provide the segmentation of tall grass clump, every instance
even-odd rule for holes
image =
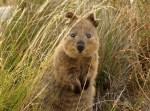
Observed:
[[[99,73],[100,73],[97,81],[97,85],[99,85],[97,95],[98,95],[96,109],[103,110],[116,110],[118,111],[123,110],[140,111],[138,110],[148,111],[150,107],[148,106],[149,100],[149,74],[150,60],[149,56],[150,52],[149,50],[150,46],[150,34],[148,26],[149,26],[149,18],[150,16],[146,10],[149,7],[146,5],[146,1],[142,3],[142,2],[137,0],[130,4],[127,2],[117,5],[118,4],[112,5],[117,9],[111,10],[101,10],[100,16],[102,19],[102,24],[100,27],[100,33],[102,44],[102,51],[99,52],[102,53],[101,58]],[[146,24],[147,28],[144,28]]]
[[[150,102],[149,88],[150,79],[149,74],[150,76],[150,26],[149,1],[133,0],[132,4],[129,0],[124,1],[120,0],[117,1],[113,0],[45,0],[17,0],[14,4],[15,7],[12,16],[9,20],[2,23],[1,24],[2,31],[0,37],[0,111],[23,111],[26,106],[32,103],[33,99],[30,98],[36,87],[38,89],[37,94],[34,99],[41,93],[43,87],[39,88],[37,84],[42,84],[41,79],[44,73],[47,69],[51,70],[52,59],[55,48],[61,39],[64,37],[68,30],[66,26],[67,20],[63,17],[67,11],[72,11],[81,16],[83,16],[88,13],[94,12],[99,21],[98,32],[101,44],[99,52],[100,57],[99,64],[99,68],[96,86],[97,88],[94,106],[94,111],[141,111],[139,110],[150,111],[149,101]]]

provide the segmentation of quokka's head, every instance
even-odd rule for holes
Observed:
[[[99,42],[96,28],[98,24],[94,17],[94,14],[89,14],[88,16],[80,18],[75,15],[74,13],[70,12],[69,11],[66,15],[66,17],[70,19],[70,21],[69,25],[71,28],[68,34],[64,39],[63,42],[63,46],[65,53],[69,56],[74,58],[81,57],[90,57],[95,54],[98,50],[99,46]]]

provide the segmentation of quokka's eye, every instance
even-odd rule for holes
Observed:
[[[92,36],[91,33],[86,33],[86,37],[89,38],[93,37]]]
[[[70,33],[70,37],[75,38],[77,34],[75,33]]]

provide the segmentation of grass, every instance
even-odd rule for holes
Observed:
[[[98,75],[97,80],[97,90],[95,107],[95,111],[139,111],[141,110],[146,111],[150,110],[149,104],[150,100],[149,87],[150,89],[150,69],[149,71],[150,63],[150,16],[149,12],[150,2],[147,0],[135,0],[131,5],[129,1],[116,0],[96,0],[94,1],[90,0],[74,1],[60,0],[56,2],[55,0],[33,0],[31,1],[27,0],[22,1],[16,0],[16,8],[12,18],[8,22],[0,23],[4,30],[1,34],[0,39],[0,111],[18,111],[23,110],[22,108],[27,99],[30,98],[30,95],[42,76],[44,71],[51,65],[51,61],[55,48],[59,42],[67,32],[67,26],[66,28],[67,19],[63,17],[67,11],[75,11],[77,14],[82,16],[88,13],[92,12],[96,13],[96,16],[99,21],[98,32],[100,39],[101,47],[99,52],[100,58]]]

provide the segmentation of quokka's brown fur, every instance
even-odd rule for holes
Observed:
[[[96,75],[97,75],[98,61],[98,56],[99,42],[97,33],[96,29],[97,23],[95,19],[93,14],[88,15],[90,16],[80,18],[70,12],[66,13],[66,17],[70,19],[70,26],[72,26],[70,31],[69,32],[68,36],[64,37],[64,38],[60,43],[56,49],[54,54],[53,67],[54,72],[51,75],[50,83],[47,87],[43,97],[42,98],[41,110],[44,111],[92,111],[93,101],[95,94],[95,87],[94,87]]]

